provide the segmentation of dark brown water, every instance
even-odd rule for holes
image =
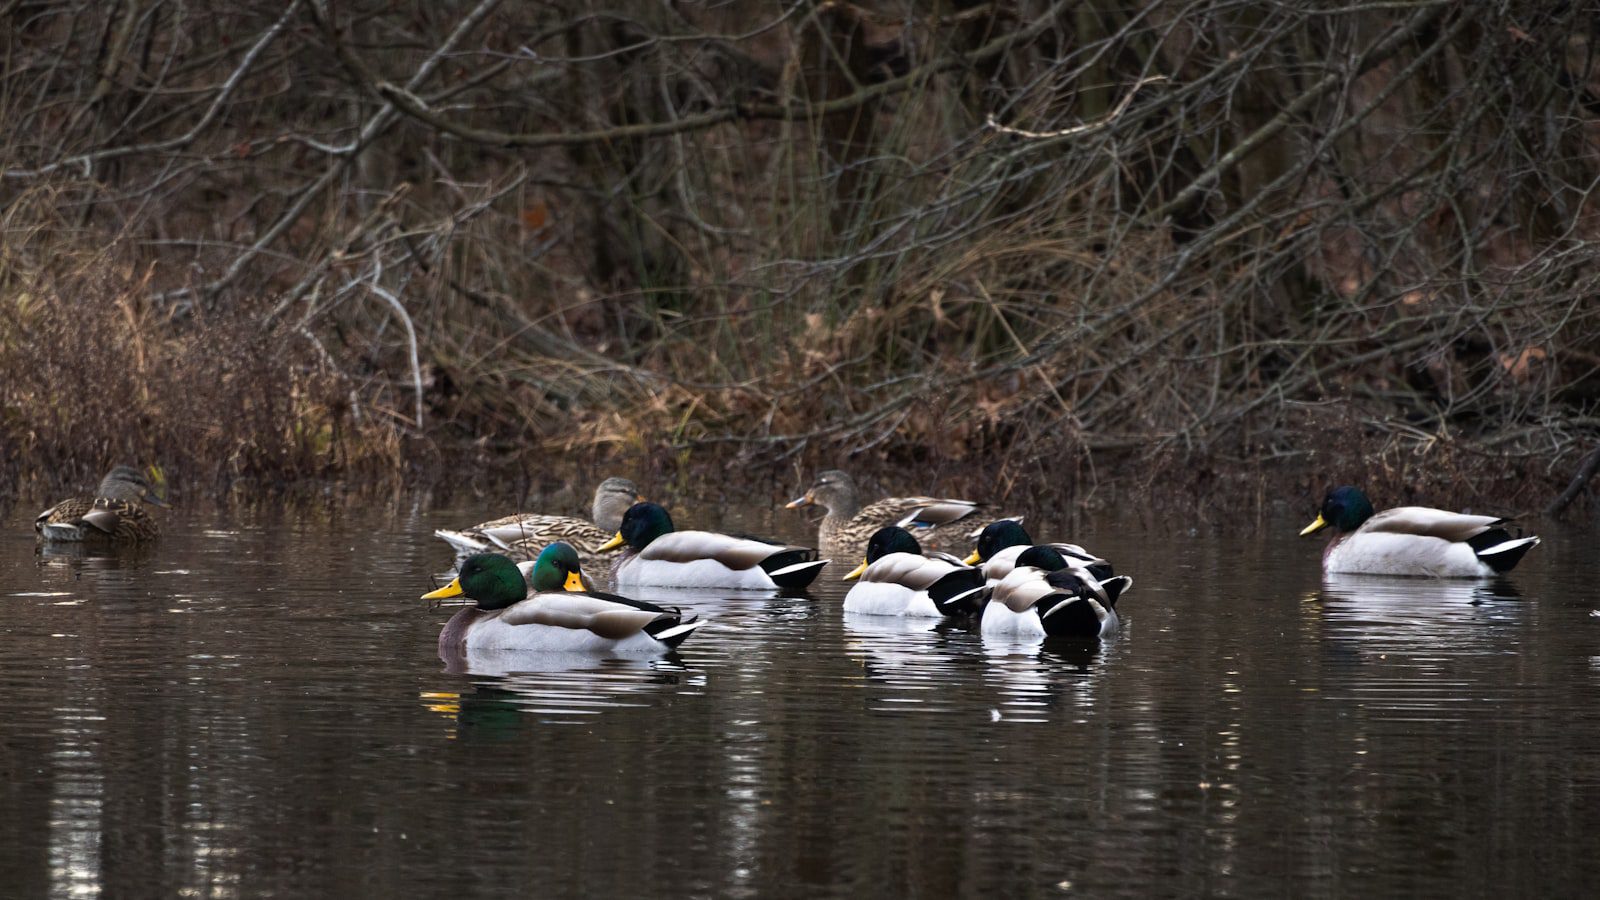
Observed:
[[[1117,639],[1083,646],[995,643],[965,629],[843,615],[836,570],[806,597],[651,595],[713,619],[673,657],[656,660],[544,657],[467,659],[468,673],[450,674],[435,654],[436,633],[448,614],[415,599],[451,561],[430,530],[498,510],[397,508],[235,520],[176,511],[158,550],[103,559],[36,555],[26,509],[12,511],[0,542],[0,768],[0,894],[7,896],[708,896],[1566,896],[1591,894],[1600,872],[1600,567],[1591,533],[1549,533],[1507,586],[1362,579],[1322,584],[1316,543],[1294,539],[1298,518],[1253,537],[1154,536],[1106,526],[1075,535],[1136,577]],[[783,513],[734,524],[804,537],[801,517]]]

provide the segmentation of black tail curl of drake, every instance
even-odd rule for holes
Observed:
[[[1100,584],[1106,595],[1108,604],[1114,608],[1118,599],[1126,590],[1132,586],[1133,581],[1130,576],[1124,575],[1101,579]]]
[[[1066,596],[1057,594],[1047,598],[1057,604],[1047,609],[1040,609],[1041,621],[1047,635],[1053,637],[1096,637],[1101,633],[1102,623],[1090,601],[1078,596]]]
[[[928,593],[938,610],[946,616],[966,616],[979,612],[987,599],[989,591],[982,570],[977,568],[963,567],[947,574],[928,588]]]
[[[1057,637],[1095,637],[1101,633],[1103,623],[1093,598],[1096,592],[1094,587],[1074,573],[1063,570],[1050,573],[1046,578],[1047,583],[1061,591],[1041,599],[1036,605],[1041,618],[1041,623],[1047,635]],[[1103,582],[1100,587],[1110,598],[1113,589]],[[1118,595],[1127,585],[1119,583],[1115,590]]]
[[[696,616],[682,618],[679,610],[675,608],[671,610],[678,618],[662,619],[652,622],[645,626],[644,631],[670,648],[675,650],[697,628],[704,623]]]
[[[771,555],[761,562],[761,567],[780,589],[798,590],[809,586],[829,561],[825,559],[819,559],[817,550],[809,548],[796,548]]]
[[[1481,561],[1487,565],[1498,574],[1502,574],[1513,569],[1527,552],[1539,543],[1540,539],[1536,536],[1522,538],[1513,536],[1504,528],[1494,527],[1474,536],[1467,541]]]

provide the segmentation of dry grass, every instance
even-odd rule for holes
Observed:
[[[884,472],[902,490],[973,484],[987,494],[1103,500],[1100,486],[1201,507],[1253,504],[1347,480],[1444,503],[1552,494],[1600,435],[1600,224],[1589,196],[1600,177],[1594,13],[1576,4],[1507,3],[1474,17],[1449,2],[1327,12],[1306,4],[1011,2],[949,14],[892,3],[703,7],[626,1],[602,17],[580,4],[226,4],[211,16],[125,16],[118,7],[63,1],[34,5],[6,39],[13,64],[0,97],[0,209],[6,251],[0,294],[6,469],[80,481],[120,457],[156,458],[196,479],[533,472],[626,459],[635,471],[805,471],[836,464]]]
[[[370,409],[358,416],[351,387],[325,366],[304,337],[285,330],[262,330],[247,309],[176,322],[150,309],[142,279],[126,270],[16,279],[0,305],[0,446],[6,448],[0,478],[33,495],[94,483],[111,462],[156,463],[187,487],[216,491],[241,478],[278,484],[288,480],[359,474],[385,475],[403,470],[402,431]]]

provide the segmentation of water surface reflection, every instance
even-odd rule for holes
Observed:
[[[1322,581],[1312,545],[1292,539],[1298,521],[1254,535],[1151,536],[1135,524],[1072,532],[1138,580],[1118,606],[1125,625],[1114,639],[1080,643],[992,641],[964,625],[845,615],[836,571],[801,596],[642,592],[639,598],[692,611],[710,621],[674,655],[653,659],[504,653],[438,658],[437,633],[450,614],[417,600],[450,556],[430,531],[482,512],[400,500],[374,509],[227,516],[176,511],[154,552],[105,557],[34,552],[28,519],[14,516],[0,540],[4,640],[0,640],[0,766],[0,881],[13,896],[502,896],[515,893],[606,896],[1112,895],[1458,894],[1462,888],[1527,895],[1580,895],[1600,874],[1600,634],[1590,536],[1552,534],[1507,584],[1378,579]],[[733,527],[804,540],[804,520],[745,513]]]

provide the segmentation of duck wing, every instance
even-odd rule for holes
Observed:
[[[1014,612],[1020,613],[1038,604],[1042,613],[1058,607],[1061,600],[1069,598],[1092,599],[1111,609],[1120,595],[1132,586],[1133,578],[1123,575],[1101,581],[1092,576],[1087,569],[1068,569],[1052,572],[1029,566],[1014,569],[994,587],[991,599],[1003,603]]]
[[[1358,531],[1408,534],[1442,539],[1454,542],[1465,542],[1506,520],[1498,517],[1460,513],[1425,507],[1397,507],[1380,512],[1371,517]]]
[[[755,538],[737,537],[725,534],[700,531],[682,531],[665,534],[649,543],[635,558],[642,562],[692,563],[711,559],[735,573],[760,569],[770,581],[780,589],[803,589],[814,580],[829,560],[821,558],[815,549],[788,545]]]
[[[792,549],[783,544],[704,531],[675,531],[664,535],[650,542],[638,555],[639,559],[684,563],[713,559],[734,570],[745,570],[759,567],[763,561],[776,554]]]
[[[558,531],[553,529],[534,535],[511,541],[503,545],[504,552],[514,559],[535,559],[544,548],[554,541],[563,541],[572,545],[583,559],[593,559],[601,555],[598,551],[613,535],[582,519],[565,519]]]
[[[947,560],[909,553],[890,553],[869,565],[860,577],[860,581],[870,583],[886,583],[897,584],[919,591],[925,590],[956,569],[965,567]]]
[[[979,504],[963,500],[922,497],[892,497],[879,500],[865,506],[858,513],[855,519],[894,524],[907,529],[929,529],[949,524],[969,516],[979,508]]]
[[[1060,591],[1046,580],[1044,571],[1033,567],[1020,567],[1013,570],[993,588],[989,601],[1001,603],[1014,613],[1021,614]]]
[[[35,520],[35,530],[40,533],[47,524],[75,523],[94,508],[95,497],[74,497],[63,501],[38,514]]]
[[[550,592],[535,595],[508,608],[501,615],[501,621],[508,625],[543,625],[588,631],[607,639],[620,640],[648,630],[650,625],[666,620],[675,625],[682,617],[661,609],[644,609],[603,596],[580,592]]]
[[[891,553],[871,564],[860,577],[861,583],[892,584],[917,592],[926,592],[940,613],[950,616],[964,615],[976,612],[984,599],[986,583],[981,570],[941,554],[926,556],[908,553]]]
[[[120,501],[100,500],[80,518],[79,522],[95,529],[107,535],[115,535],[125,518],[130,512],[128,504]]]

